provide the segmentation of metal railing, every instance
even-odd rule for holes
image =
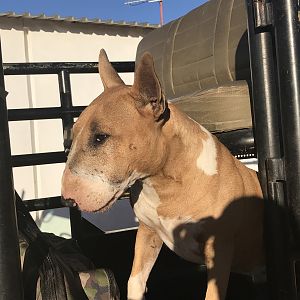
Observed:
[[[86,73],[98,73],[98,63],[72,63],[56,62],[54,63],[9,63],[3,65],[4,75],[17,75],[48,74],[56,74],[58,80],[60,99],[60,107],[35,108],[17,109],[8,110],[8,121],[38,120],[43,119],[61,119],[63,126],[64,136],[67,136],[67,132],[72,128],[75,116],[77,118],[86,106],[73,106],[70,76],[71,74]],[[60,163],[65,162],[67,157],[66,152],[62,151],[56,151],[58,152],[38,153],[15,155],[12,156],[12,166],[17,167],[47,164]],[[41,210],[53,208],[59,208],[64,207],[60,200],[60,196],[52,197],[35,199],[23,201],[29,210]],[[72,237],[76,239],[80,239],[80,231],[81,213],[75,208],[70,208],[70,218]],[[134,72],[134,62],[117,62],[112,64],[119,73],[124,72]],[[71,141],[65,138],[64,143],[64,149],[69,148]]]
[[[265,199],[265,232],[267,272],[270,296],[272,300],[294,300],[299,299],[299,287],[300,273],[298,267],[300,248],[299,242],[300,234],[300,97],[299,93],[300,81],[300,43],[297,0],[273,0],[269,1],[257,0],[246,0],[248,19],[248,36],[251,61],[253,110],[255,131],[255,137],[258,153],[259,175]]]

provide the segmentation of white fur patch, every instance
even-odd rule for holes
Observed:
[[[160,204],[160,200],[158,195],[156,191],[152,186],[151,182],[144,180],[143,185],[142,191],[140,193],[137,201],[134,205],[134,211],[139,220],[141,221],[148,226],[152,228],[157,228],[160,226],[160,222],[159,217],[157,212],[157,208]]]
[[[204,127],[199,124],[200,127],[202,131],[203,131],[207,134],[207,138],[206,140],[202,140],[202,150],[197,159],[197,165],[198,169],[202,170],[205,174],[211,176],[217,174],[217,152],[215,142],[210,132],[205,129]]]
[[[198,243],[194,240],[194,236],[190,236],[190,234],[185,234],[189,235],[188,240],[188,244],[185,243],[188,237],[183,238],[183,237],[180,238],[176,236],[176,240],[174,240],[174,236],[177,235],[177,230],[180,225],[189,224],[194,222],[191,217],[186,216],[184,217],[180,217],[180,212],[178,212],[179,217],[175,218],[165,218],[158,215],[157,210],[161,202],[159,196],[156,191],[151,184],[150,180],[144,180],[143,188],[137,201],[134,205],[134,211],[139,220],[151,228],[155,229],[155,230],[165,244],[173,251],[184,258],[197,263],[201,260],[200,256],[194,254],[198,252],[199,248]],[[183,242],[185,245],[178,245]]]

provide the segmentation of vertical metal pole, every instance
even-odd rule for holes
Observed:
[[[160,24],[162,27],[164,23],[163,12],[163,0],[161,0],[159,1],[160,9]]]
[[[16,218],[15,199],[12,173],[11,156],[9,136],[6,101],[6,95],[4,82],[2,58],[1,47],[0,43],[0,299],[23,299],[23,292],[21,280],[20,258],[17,225]]]
[[[297,0],[273,0],[275,35],[275,42],[276,46],[279,81],[281,114],[282,122],[283,143],[284,157],[286,176],[286,191],[292,219],[292,225],[295,236],[295,241],[300,247],[300,62],[299,57],[300,53],[298,21],[298,5]]]
[[[271,158],[280,158],[281,154],[278,113],[277,111],[278,101],[276,80],[273,48],[272,35],[269,30],[256,29],[255,18],[255,10],[259,8],[255,5],[260,1],[246,0],[247,4],[248,20],[248,35],[251,70],[251,75],[252,111],[252,115],[255,131],[255,141],[258,154],[258,158],[259,174],[264,196],[267,197],[267,190],[266,159]]]
[[[279,102],[278,98],[277,81],[271,27],[268,23],[268,11],[266,5],[266,1],[260,1],[246,0],[248,17],[248,34],[250,57],[252,89],[252,111],[254,127],[255,129],[254,133],[258,159],[259,175],[262,188],[265,200],[265,233],[267,273],[269,288],[269,293],[272,300],[290,300],[294,299],[293,287],[291,286],[292,276],[292,271],[289,264],[288,245],[288,239],[283,188],[282,182],[268,178],[266,166],[267,161],[271,159],[276,159],[280,160],[282,156],[278,111]]]
[[[72,100],[71,90],[70,77],[70,73],[67,71],[61,71],[58,75],[59,84],[60,96],[61,107],[65,109],[70,109],[73,107]],[[80,240],[81,222],[81,212],[76,208],[70,208],[69,213],[70,211],[70,220],[72,237],[77,240]],[[69,133],[73,126],[74,121],[72,114],[64,114],[62,120],[63,126],[64,136]],[[65,138],[64,144],[65,150],[71,146],[69,143],[68,139]]]

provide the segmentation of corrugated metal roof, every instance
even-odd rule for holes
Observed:
[[[32,19],[39,20],[47,20],[65,22],[75,23],[92,24],[103,24],[107,25],[124,26],[132,27],[153,28],[157,28],[161,26],[158,24],[143,23],[135,22],[121,21],[107,20],[97,19],[99,18],[93,19],[89,19],[85,17],[81,18],[77,18],[72,16],[68,17],[62,17],[58,15],[50,16],[44,15],[46,14],[33,15],[29,13],[17,14],[19,13],[11,12],[3,12],[5,13],[0,13],[0,18],[2,17],[15,18]]]

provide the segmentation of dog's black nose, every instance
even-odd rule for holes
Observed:
[[[75,207],[77,206],[76,202],[72,199],[68,198],[69,199],[65,199],[62,195],[61,200],[61,202],[63,206],[70,207]]]

